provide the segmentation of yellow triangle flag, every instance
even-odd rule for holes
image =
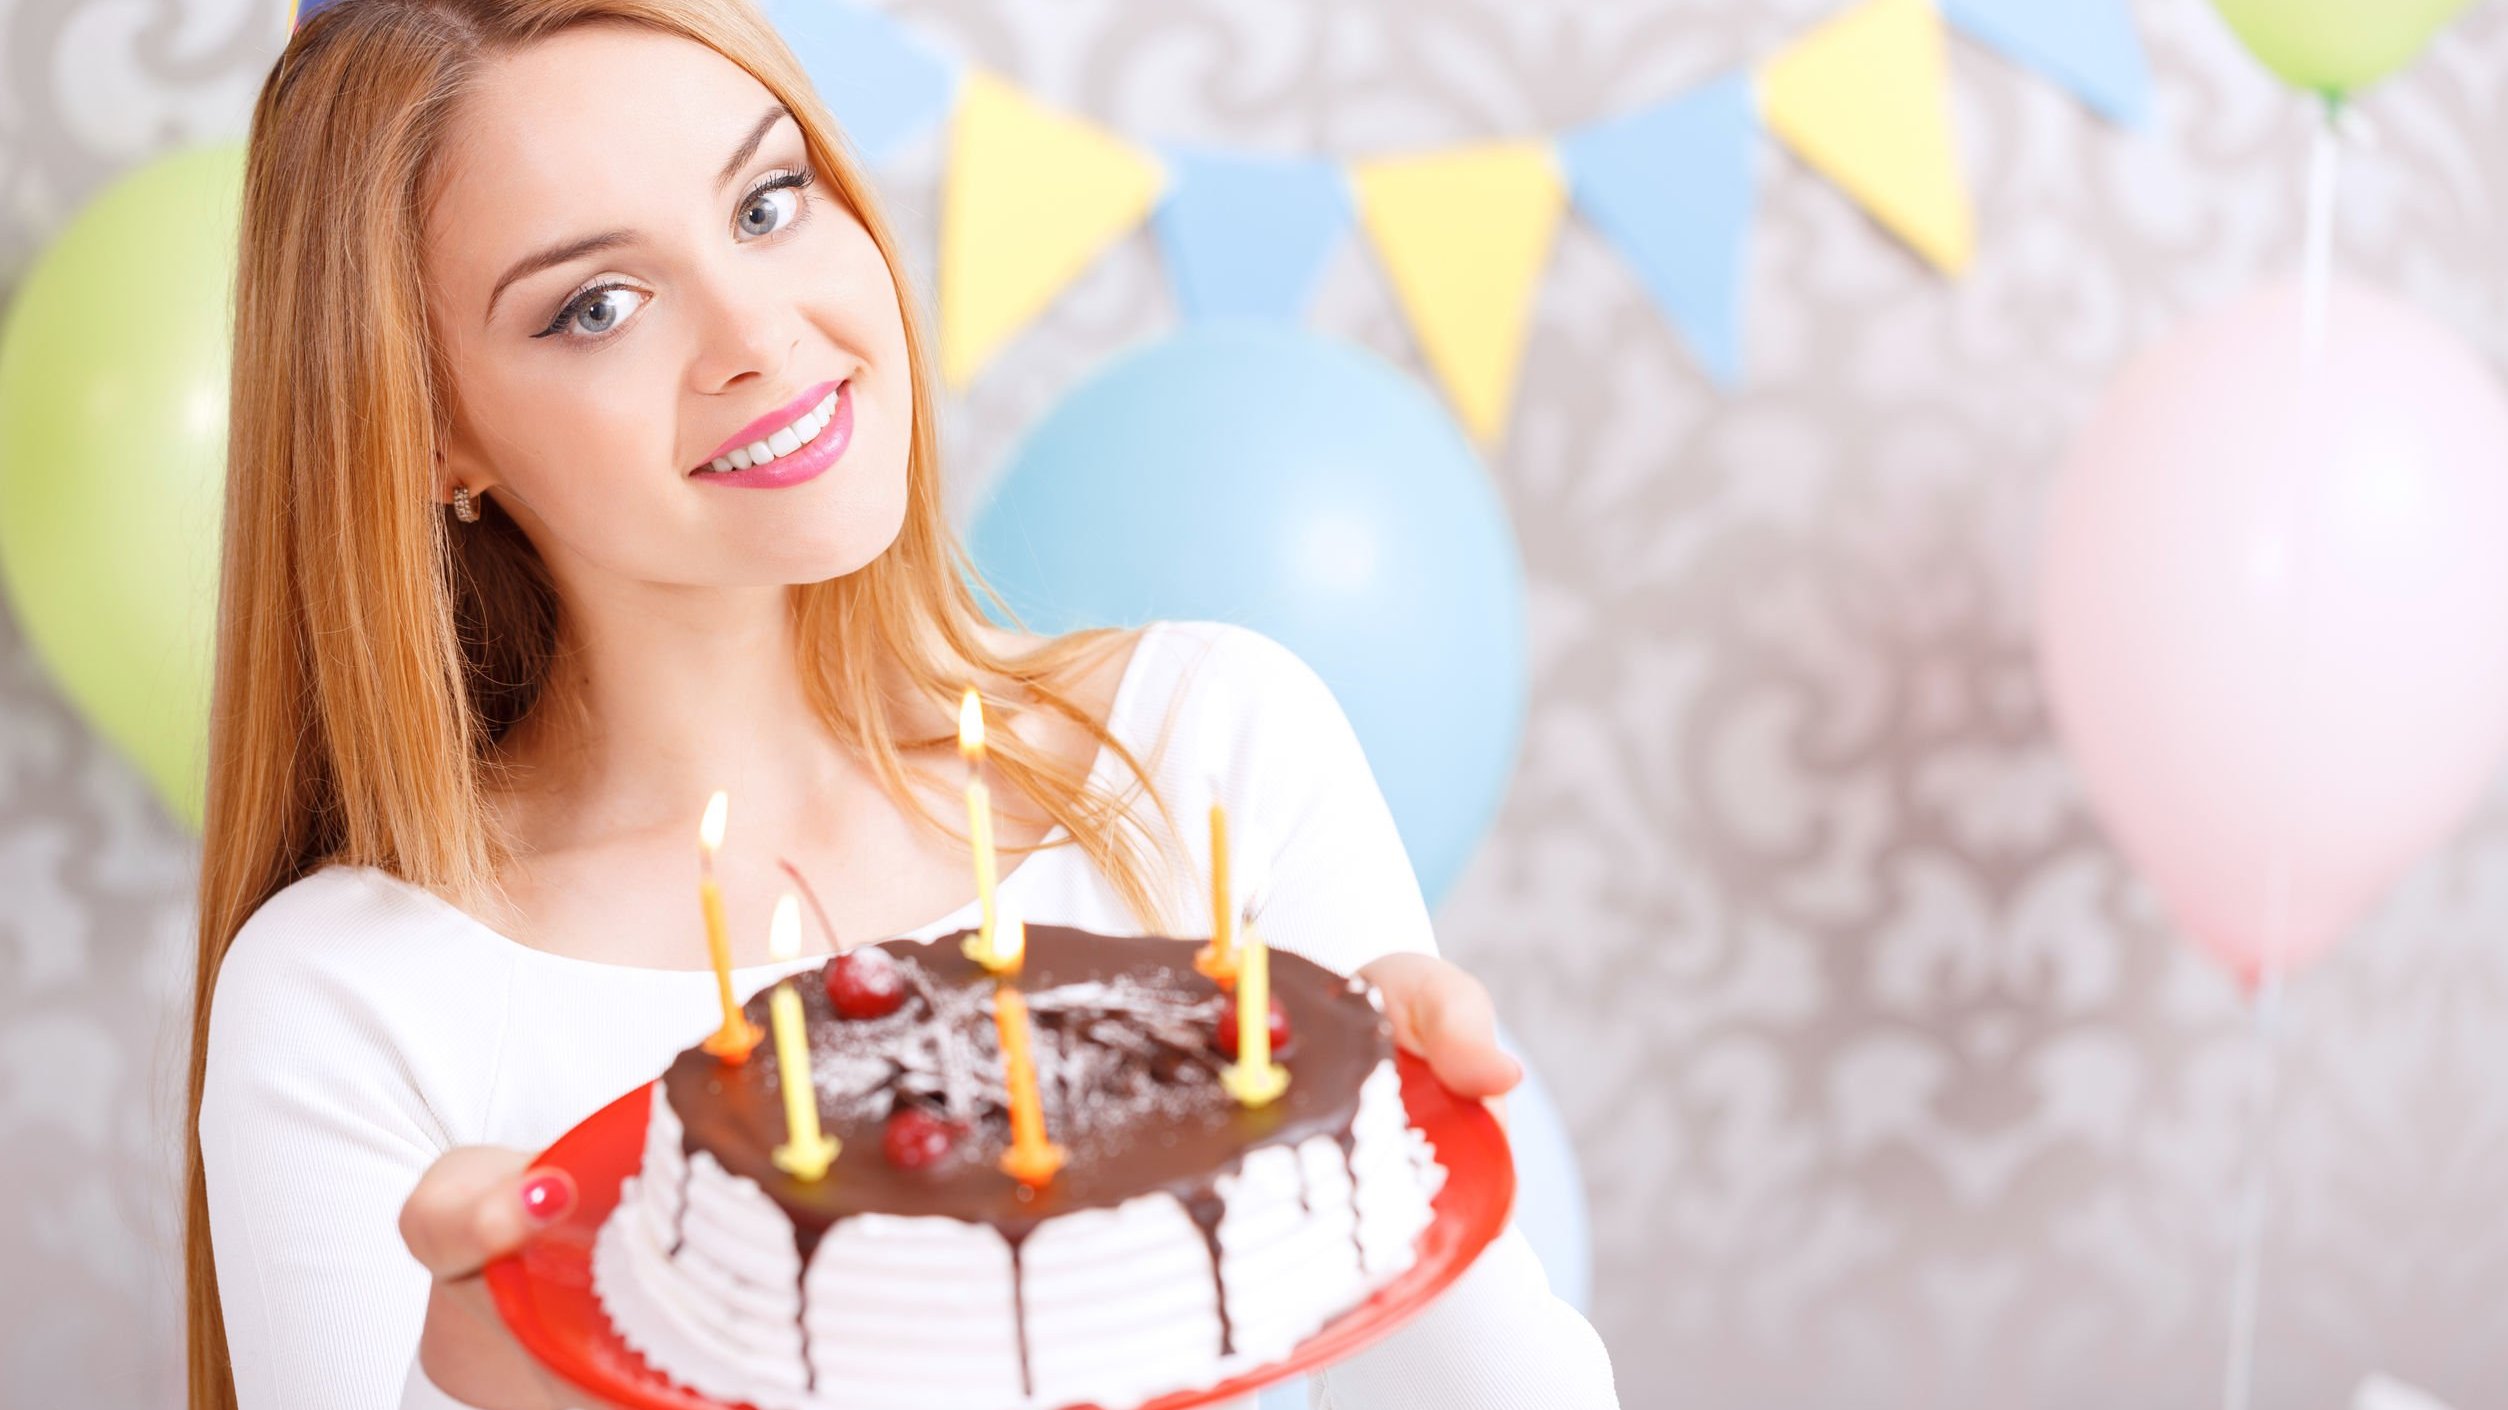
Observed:
[[[1359,218],[1378,251],[1427,360],[1445,386],[1466,427],[1483,443],[1493,442],[1505,427],[1536,290],[1565,202],[1564,184],[1547,143],[1514,142],[1352,164]]]
[[[1769,62],[1757,79],[1764,122],[1804,160],[1834,180],[1873,215],[1939,268],[1955,274],[1967,264],[1974,241],[1970,203],[1954,150],[1947,92],[1947,63],[1940,19],[1930,0],[1872,0],[1819,26]]]
[[[1157,159],[1089,122],[1042,107],[991,74],[972,68],[964,76],[952,125],[939,243],[942,374],[953,387],[963,387],[1005,343],[1039,313],[1102,252],[1143,220],[1166,182]]]

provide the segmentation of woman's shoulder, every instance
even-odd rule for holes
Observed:
[[[247,917],[220,960],[213,1009],[284,1011],[304,1002],[336,1002],[356,992],[412,995],[458,982],[459,956],[486,954],[476,947],[453,943],[460,939],[460,914],[423,890],[376,867],[332,864],[319,867],[276,891]]]
[[[1258,629],[1220,620],[1176,618],[1155,620],[1145,629],[1110,722],[1113,732],[1149,763],[1168,802],[1197,815],[1206,795],[1237,813],[1250,813],[1270,800],[1304,795],[1313,774],[1347,768],[1357,748],[1351,725],[1323,677],[1290,647]]]
[[[509,974],[493,949],[457,932],[458,911],[378,868],[335,865],[317,869],[281,888],[250,913],[219,962],[209,1014],[200,1131],[213,1160],[281,1162],[338,1153],[344,1142],[413,1166],[463,1139],[476,1139],[494,1089],[510,1002]]]
[[[1067,690],[1091,716],[1138,743],[1183,729],[1203,738],[1265,728],[1297,731],[1310,727],[1320,711],[1339,718],[1332,693],[1319,674],[1289,647],[1258,629],[1217,619],[1165,618],[1103,634],[1104,648],[1081,657]],[[1049,645],[1061,639],[990,629],[995,648],[1013,656]]]
[[[1329,685],[1304,658],[1284,643],[1258,629],[1231,622],[1202,619],[1166,619],[1156,622],[1142,650],[1157,649],[1170,676],[1176,710],[1228,730],[1285,730],[1294,733],[1314,726],[1319,718],[1339,719],[1340,710]]]

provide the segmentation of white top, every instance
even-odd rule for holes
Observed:
[[[327,867],[273,895],[240,929],[216,982],[200,1128],[219,1293],[241,1410],[461,1406],[418,1371],[415,1355],[431,1281],[397,1233],[398,1210],[425,1169],[451,1146],[488,1143],[537,1152],[612,1098],[652,1078],[720,1021],[712,972],[615,965],[555,955],[514,941],[429,892],[372,868]],[[1390,951],[1436,951],[1428,913],[1394,823],[1347,719],[1318,675],[1284,646],[1250,629],[1212,622],[1156,622],[1144,634],[1117,689],[1108,728],[1150,766],[1200,882],[1189,892],[1207,907],[1207,809],[1215,791],[1228,810],[1233,891],[1258,898],[1270,943],[1346,973]],[[1442,1299],[1382,1343],[1310,1379],[1310,1405],[1345,1410],[1617,1407],[1606,1351],[1586,1320],[1552,1294],[1525,1238],[1511,1226]],[[1031,854],[999,879],[1002,906],[1025,919],[1128,934],[1141,929],[1082,850],[1066,845]],[[735,969],[735,990],[744,996],[823,955]],[[927,940],[975,923],[974,900],[905,934]],[[1119,790],[1130,772],[1101,749],[1091,777]]]

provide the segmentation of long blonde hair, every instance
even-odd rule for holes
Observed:
[[[1109,642],[1104,632],[1077,632],[1015,657],[992,651],[979,634],[981,585],[943,515],[929,339],[887,219],[834,121],[776,31],[745,0],[338,0],[302,22],[261,88],[250,129],[237,277],[224,545],[191,1044],[184,1225],[190,1406],[200,1410],[236,1405],[216,1287],[198,1129],[212,995],[224,956],[245,919],[282,887],[328,863],[373,865],[466,906],[492,893],[504,854],[487,808],[494,745],[537,701],[560,637],[560,603],[522,531],[491,504],[478,524],[450,525],[433,492],[450,372],[425,327],[419,239],[430,167],[466,83],[482,62],[570,26],[598,19],[637,24],[702,43],[748,71],[795,115],[818,173],[850,204],[886,258],[903,310],[914,394],[905,520],[893,545],[855,574],[790,590],[801,674],[827,726],[915,816],[954,838],[962,835],[909,785],[907,756],[948,746],[954,736],[912,722],[953,719],[958,692],[973,682],[996,712],[1038,708],[1078,724],[1132,773],[1120,791],[1004,730],[987,742],[1005,780],[1090,857],[1147,929],[1166,928],[1174,830],[1143,763],[1075,700],[1072,683]],[[1162,826],[1143,826],[1144,795]]]

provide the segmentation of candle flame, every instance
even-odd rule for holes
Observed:
[[[959,747],[962,754],[970,760],[980,759],[985,746],[985,731],[980,697],[975,687],[969,685],[962,696],[959,726]]]
[[[709,854],[718,849],[722,842],[726,823],[727,803],[727,792],[717,789],[710,797],[701,820],[700,831],[701,844]]]
[[[769,952],[771,959],[781,961],[798,957],[800,950],[799,899],[794,893],[788,891],[781,894],[775,906],[770,923]]]
[[[1004,916],[998,921],[993,941],[993,951],[998,967],[1005,969],[1015,969],[1021,963],[1024,952],[1024,922],[1015,916]]]

